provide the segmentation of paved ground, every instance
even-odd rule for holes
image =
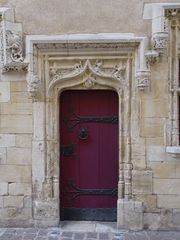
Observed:
[[[180,231],[143,231],[139,232],[121,231],[117,231],[115,225],[110,224],[106,223],[83,223],[79,224],[70,222],[72,223],[66,223],[62,224],[59,228],[46,228],[48,229],[42,228],[11,228],[7,229],[3,228],[0,229],[0,240],[59,240],[180,240]]]

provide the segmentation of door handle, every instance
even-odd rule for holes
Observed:
[[[84,140],[86,140],[88,137],[89,133],[87,128],[83,127],[82,126],[79,130],[79,139]]]

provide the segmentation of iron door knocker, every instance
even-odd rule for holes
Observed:
[[[79,131],[79,139],[84,140],[86,140],[87,139],[89,134],[88,133],[88,129],[84,127],[81,127]]]

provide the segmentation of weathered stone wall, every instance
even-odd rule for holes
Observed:
[[[29,224],[32,217],[32,199],[31,160],[32,125],[32,104],[30,99],[28,98],[26,81],[24,76],[24,80],[19,81],[19,77],[7,76],[10,81],[0,81],[0,88],[1,95],[0,104],[0,222],[1,226],[14,225],[14,226],[22,224],[26,226],[26,222]]]
[[[177,50],[171,46],[169,38],[169,50],[162,54],[158,62],[151,66],[151,79],[150,88],[144,91],[137,91],[135,75],[135,59],[133,54],[132,61],[132,86],[130,110],[130,150],[131,162],[122,170],[124,178],[128,178],[133,192],[126,195],[131,199],[119,199],[118,216],[119,226],[135,229],[149,228],[154,229],[180,228],[180,157],[176,153],[176,159],[166,152],[166,147],[174,144],[169,140],[172,128],[169,131],[169,121],[173,118],[178,119],[176,111],[171,114],[171,110],[177,101],[171,101],[170,86],[172,67],[170,54],[176,56],[172,61],[177,61],[178,54]],[[45,130],[40,129],[40,137],[33,140],[34,128],[34,118],[41,124],[40,128],[45,128],[44,122],[39,115],[38,109],[44,111],[45,105],[45,99],[38,103],[33,102],[29,97],[27,89],[27,78],[25,73],[12,71],[1,74],[0,83],[0,226],[27,226],[35,224],[34,217],[43,221],[43,218],[50,217],[52,212],[57,219],[57,200],[54,205],[52,199],[47,203],[36,202],[37,206],[33,208],[32,199],[39,194],[32,183],[32,141],[36,140],[33,147],[39,149],[38,156],[42,153],[37,144],[44,141]],[[143,6],[147,1],[133,0],[126,1],[122,0],[60,0],[47,1],[27,0],[0,0],[0,5],[14,8],[15,22],[22,23],[24,36],[34,34],[55,35],[73,33],[99,33],[104,32],[125,33],[133,33],[137,36],[146,36],[151,37],[151,20],[142,20]],[[52,197],[49,187],[53,183],[42,182],[46,198]],[[40,167],[37,156],[37,169],[46,168],[45,163]],[[175,45],[180,42],[179,34],[169,33],[178,38]],[[34,168],[36,167],[36,156],[33,156]],[[40,173],[39,179],[44,178],[44,173]],[[175,1],[156,1],[151,2],[173,2]],[[129,172],[132,165],[132,177]],[[123,148],[122,155],[126,155]]]

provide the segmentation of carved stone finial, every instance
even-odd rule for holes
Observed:
[[[37,95],[38,90],[40,85],[40,80],[38,76],[39,75],[32,75],[34,74],[30,75],[30,77],[28,81],[28,84],[27,89],[30,96],[30,97],[34,99]]]
[[[148,50],[145,54],[147,66],[148,67],[149,65],[156,64],[154,63],[158,62],[159,58],[159,53],[157,51],[153,50]]]
[[[139,70],[136,72],[137,88],[140,90],[145,90],[149,88],[150,84],[150,71],[148,70]]]
[[[159,51],[157,52],[162,53],[167,49],[168,39],[168,33],[166,32],[158,32],[154,34],[153,33],[152,40],[152,45],[153,49]]]

